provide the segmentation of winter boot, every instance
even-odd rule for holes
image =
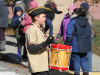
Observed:
[[[0,51],[5,51],[5,39],[4,41],[0,41]]]
[[[81,75],[79,74],[73,74],[76,75]]]
[[[19,63],[23,62],[23,59],[21,58],[19,58]]]
[[[89,73],[87,72],[83,72],[83,75],[89,75]]]

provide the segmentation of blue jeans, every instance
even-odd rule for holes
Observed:
[[[73,63],[72,56],[72,52],[71,55],[69,67],[69,70],[74,70],[73,67]]]
[[[87,53],[86,59],[88,64],[89,70],[90,71],[92,71],[92,49],[91,51]],[[91,45],[92,47],[93,40],[92,38],[91,41]]]
[[[72,54],[73,66],[75,72],[73,73],[76,74],[80,74],[80,65],[81,67],[83,72],[87,72],[88,70],[88,65],[86,59],[86,57],[87,53],[75,53],[73,52]]]
[[[53,34],[53,28],[52,21],[48,18],[46,18],[45,24],[46,22],[45,30],[45,34],[50,27],[49,35],[52,36]]]

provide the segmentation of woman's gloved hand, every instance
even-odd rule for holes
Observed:
[[[57,41],[60,41],[58,40],[60,39],[56,38]]]
[[[63,11],[60,11],[60,13],[63,13]]]

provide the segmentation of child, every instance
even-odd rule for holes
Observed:
[[[12,19],[12,25],[14,29],[15,35],[18,41],[17,40],[18,46],[18,54],[19,64],[22,60],[22,55],[21,52],[22,54],[21,48],[22,50],[22,46],[24,43],[24,49],[26,49],[25,46],[25,36],[23,32],[20,30],[23,28],[20,24],[21,20],[21,18],[23,11],[21,8],[22,7],[15,7],[14,12],[14,17]]]
[[[60,14],[62,13],[62,11],[58,11],[57,8],[56,4],[55,4],[54,0],[48,0],[46,4],[45,3],[45,7],[50,8],[52,11],[51,12],[46,14],[46,19],[45,24],[46,22],[45,30],[45,34],[50,27],[49,35],[52,36],[53,34],[53,27],[52,20],[54,19],[55,15],[55,13]],[[54,40],[54,42],[55,42],[55,41]]]
[[[58,35],[56,37],[57,42],[63,35],[63,41],[67,40],[66,39],[66,32],[67,26],[70,20],[70,16],[72,15],[73,11],[75,8],[74,4],[73,6],[72,4],[68,9],[68,13],[67,13],[62,21],[61,26],[60,24],[60,29]]]
[[[25,12],[25,16],[23,16],[24,21],[23,19],[21,23],[24,28],[23,29],[23,33],[26,33],[26,30],[31,26],[32,22],[32,20],[30,16],[26,13]],[[31,1],[30,4],[30,9],[37,7],[37,2],[35,1]],[[27,60],[27,53],[26,49],[23,53],[23,56],[22,57]]]
[[[62,23],[61,23],[59,32],[56,37],[56,40],[59,41],[59,40],[63,35],[63,41],[67,40],[66,39],[66,32],[67,26],[70,20],[72,15],[75,8],[74,4],[73,6],[72,4],[68,9],[68,13],[67,13],[62,21]],[[71,58],[70,61],[69,69],[72,70],[73,70],[73,64],[72,66],[73,62]]]
[[[43,34],[40,30],[40,26],[43,25],[44,25],[46,18],[45,19],[46,15],[44,14],[51,11],[51,9],[44,7],[36,7],[38,8],[34,8],[28,12],[29,16],[31,16],[32,20],[33,20],[33,24],[27,29],[26,34],[26,45],[28,56],[28,64],[29,62],[28,66],[29,70],[32,74],[33,75],[48,75],[48,69],[49,71],[48,64],[48,55],[47,46],[52,43],[53,43],[54,38],[53,36],[49,36],[45,42],[45,38]]]
[[[23,33],[26,33],[26,30],[31,26],[32,22],[32,20],[30,16],[26,13],[25,14],[24,20],[22,20],[21,24],[24,26]],[[30,10],[36,7],[37,7],[37,2],[35,1],[31,1],[30,4]]]

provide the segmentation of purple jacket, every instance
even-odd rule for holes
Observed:
[[[66,32],[67,26],[70,20],[70,17],[67,13],[62,21],[61,26],[60,24],[60,29],[58,35],[55,37],[59,39],[63,36],[63,41],[67,40],[66,39]]]

